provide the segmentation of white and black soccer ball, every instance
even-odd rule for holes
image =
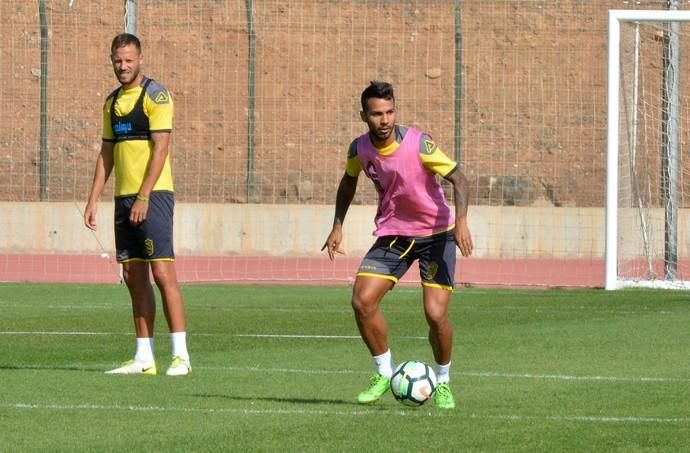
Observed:
[[[391,380],[391,391],[396,400],[407,406],[420,406],[433,397],[437,384],[436,376],[432,368],[425,363],[417,360],[409,360],[400,364],[393,373]]]

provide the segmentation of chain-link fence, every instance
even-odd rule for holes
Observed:
[[[366,129],[359,119],[359,94],[371,79],[392,81],[397,90],[399,123],[418,126],[431,134],[443,151],[459,159],[472,184],[472,204],[512,205],[603,206],[605,182],[606,28],[607,9],[662,9],[667,1],[579,0],[346,0],[118,1],[49,0],[34,2],[7,0],[0,4],[4,24],[0,50],[0,172],[0,201],[34,201],[41,198],[52,201],[85,200],[101,136],[101,109],[104,97],[117,86],[109,61],[109,44],[114,35],[125,30],[127,3],[136,3],[136,30],[144,45],[144,73],[166,85],[175,97],[176,113],[172,152],[178,201],[197,203],[332,203],[350,141]],[[372,186],[362,183],[356,203],[375,202]]]

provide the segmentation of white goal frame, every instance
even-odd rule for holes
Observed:
[[[608,117],[607,130],[607,174],[606,197],[605,279],[605,290],[612,290],[619,289],[629,285],[618,279],[618,192],[619,124],[620,52],[620,27],[622,22],[690,22],[690,11],[672,10],[609,10],[608,21],[608,60],[607,113]],[[641,286],[665,288],[690,288],[686,282],[679,282],[671,283],[667,286],[662,282],[647,282],[647,284],[637,284],[633,286]]]

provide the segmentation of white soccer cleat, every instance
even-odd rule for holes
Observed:
[[[157,370],[155,362],[142,362],[135,360],[131,360],[124,363],[119,367],[112,370],[106,371],[105,374],[114,374],[131,375],[135,374],[152,375],[157,375]]]
[[[168,376],[184,376],[190,374],[192,370],[191,365],[188,359],[185,359],[179,356],[174,356],[172,360],[171,366],[167,369],[166,374]]]

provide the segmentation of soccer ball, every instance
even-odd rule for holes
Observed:
[[[433,397],[437,384],[436,376],[433,370],[430,366],[423,362],[415,360],[409,360],[400,364],[393,373],[391,380],[391,391],[396,400],[407,406],[420,406]]]

